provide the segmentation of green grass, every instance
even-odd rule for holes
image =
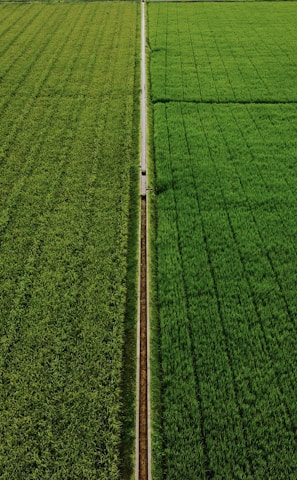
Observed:
[[[160,335],[159,352],[154,348],[156,361],[161,358],[160,403],[154,391],[154,409],[159,411],[159,430],[155,427],[155,452],[162,443],[161,453],[157,451],[155,470],[162,479],[294,479],[297,475],[296,347],[297,336],[296,327],[297,306],[295,291],[297,269],[296,186],[297,175],[296,162],[297,105],[292,80],[295,69],[292,30],[292,19],[296,8],[294,3],[252,4],[239,6],[218,4],[172,5],[149,5],[152,98],[154,115],[154,139],[156,211],[157,291]],[[248,44],[247,29],[260,33],[257,56],[252,35],[250,53],[231,60],[230,51]],[[209,81],[201,90],[206,50],[214,54],[208,56]],[[196,40],[207,33],[205,18],[211,27],[203,49]],[[258,76],[251,66],[250,58],[258,56]],[[238,78],[235,74],[239,62],[246,74]],[[194,79],[190,74],[197,65],[202,67]],[[279,45],[268,55],[268,46]],[[224,64],[226,68],[224,77],[219,67]],[[238,44],[239,24],[243,32]],[[191,37],[196,41],[193,56]],[[219,51],[214,44],[214,37],[220,45]]]
[[[136,65],[138,53],[138,8],[136,3],[113,3],[102,4],[2,6],[0,24],[0,107],[1,117],[0,140],[1,183],[0,190],[1,216],[0,222],[1,236],[0,266],[1,282],[0,332],[1,336],[0,476],[4,479],[119,479],[121,466],[120,447],[125,406],[122,399],[123,349],[127,305],[132,305],[127,292],[127,254],[129,250],[129,269],[135,270],[135,240],[128,241],[130,195],[135,199],[137,154],[135,130],[135,111],[137,105]],[[136,286],[130,272],[129,284],[135,292]]]

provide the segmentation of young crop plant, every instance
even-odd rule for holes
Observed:
[[[286,480],[297,476],[296,397],[296,313],[295,282],[297,271],[296,187],[297,171],[295,163],[297,120],[296,90],[294,84],[297,62],[292,20],[297,6],[293,3],[243,3],[149,4],[150,73],[155,167],[155,193],[158,319],[159,343],[155,356],[160,360],[159,389],[154,405],[159,421],[159,434],[153,446],[156,477],[164,480],[257,479]]]
[[[287,102],[296,101],[297,50],[294,21],[297,5],[293,2],[261,2],[254,4],[239,2],[233,4],[221,2],[204,2],[198,5],[194,3],[168,3],[149,3],[149,34],[151,53],[150,59],[152,98],[153,102],[163,101],[191,101],[215,103],[220,102]]]
[[[163,461],[163,477],[167,479],[190,478],[258,478],[284,479],[296,477],[296,414],[295,369],[297,360],[294,345],[297,339],[295,329],[296,302],[294,294],[294,280],[296,276],[295,219],[297,207],[294,189],[297,172],[291,161],[294,157],[297,111],[295,106],[220,106],[180,104],[156,105],[154,118],[156,155],[158,286],[161,358]]]
[[[0,476],[4,479],[88,479],[115,480],[129,476],[133,453],[129,447],[123,471],[122,438],[129,442],[134,434],[133,425],[123,429],[123,423],[129,425],[123,391],[125,369],[123,349],[125,342],[133,342],[133,332],[127,337],[127,303],[135,311],[135,277],[127,283],[128,265],[135,272],[135,247],[131,251],[130,239],[136,232],[130,230],[130,197],[136,189],[137,151],[135,139],[135,115],[137,104],[138,7],[136,3],[108,2],[71,5],[0,5],[0,106],[1,118],[0,141],[1,187],[0,252],[1,290],[0,317],[0,437]]]

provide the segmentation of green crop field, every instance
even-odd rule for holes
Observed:
[[[297,2],[268,2],[149,3],[147,31],[152,155],[150,168],[151,245],[152,308],[153,480],[297,480],[297,395],[296,391],[297,339],[297,309],[296,290],[297,268],[297,139],[297,47],[296,26]],[[0,478],[11,480],[121,480],[133,478],[135,419],[138,195],[139,53],[140,6],[135,2],[37,2],[18,4],[0,1],[0,284]]]
[[[151,91],[153,101],[168,100],[179,100],[210,102],[246,101],[262,102],[297,101],[296,83],[297,71],[297,41],[295,29],[296,2],[263,2],[254,4],[237,2],[236,4],[204,3],[196,5],[162,4],[149,5],[149,41],[151,56]]]
[[[135,233],[130,224],[130,196],[136,203],[137,181],[138,52],[139,48],[137,3],[108,2],[76,5],[0,5],[0,163],[1,239],[0,262],[1,282],[0,365],[0,478],[5,479],[80,479],[122,479],[120,455],[123,417],[125,406],[122,393],[123,361],[123,343],[129,342],[124,321],[127,317],[126,308],[130,304],[130,316],[135,314],[135,246],[131,249]],[[134,300],[127,293],[127,267],[129,261],[129,288]],[[133,371],[134,357],[129,360]]]
[[[169,480],[228,479],[254,479],[285,480],[297,478],[297,395],[296,391],[297,337],[296,321],[297,235],[297,168],[296,163],[297,139],[297,39],[294,33],[297,3],[239,4],[149,4],[150,74],[154,129],[155,183],[158,322],[159,344],[154,333],[155,364],[160,361],[160,390],[154,392],[154,419],[159,422],[159,436],[154,437],[155,477]]]

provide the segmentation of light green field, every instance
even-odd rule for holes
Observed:
[[[0,332],[1,336],[0,360],[1,370],[0,399],[0,476],[4,479],[121,479],[120,456],[124,402],[121,386],[123,373],[123,343],[127,344],[126,306],[131,300],[127,293],[127,254],[133,229],[129,233],[130,197],[137,187],[137,140],[135,114],[138,108],[136,67],[138,51],[138,8],[136,3],[103,3],[105,4],[0,6],[0,83],[1,241],[0,260],[1,282]],[[129,287],[133,298],[130,318],[135,312],[135,252],[130,252],[131,272]],[[127,426],[126,435],[134,435],[133,426]],[[129,358],[133,373],[134,359]]]
[[[154,129],[156,208],[157,290],[160,338],[156,357],[161,363],[159,396],[154,390],[155,421],[158,417],[160,436],[155,438],[154,456],[156,477],[168,480],[228,479],[292,479],[297,477],[297,416],[296,373],[297,311],[296,290],[297,264],[296,135],[297,131],[296,74],[297,53],[293,24],[297,11],[297,3],[270,3],[265,4],[162,4],[149,5],[149,38],[151,49],[151,75]]]

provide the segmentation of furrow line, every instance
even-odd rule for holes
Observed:
[[[239,100],[241,99],[235,100],[230,100],[202,99],[183,99],[175,98],[177,99],[171,98],[157,98],[152,100],[153,105],[164,104],[169,104],[173,103],[180,104],[178,103],[205,105],[222,105],[226,106],[233,105],[297,105],[297,99],[283,100],[269,99]]]

